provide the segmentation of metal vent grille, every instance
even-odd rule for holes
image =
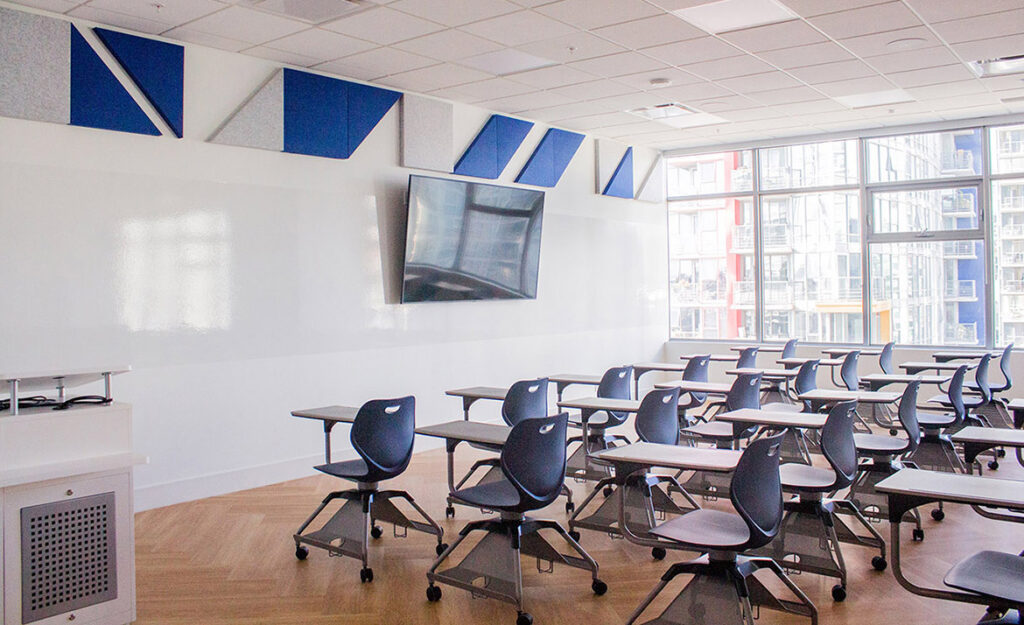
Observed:
[[[27,623],[115,599],[117,594],[115,534],[115,494],[111,492],[86,497],[21,508],[22,601],[22,622]]]

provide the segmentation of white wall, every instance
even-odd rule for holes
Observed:
[[[442,395],[445,389],[569,371],[598,373],[608,366],[655,357],[667,336],[665,206],[595,196],[593,139],[586,140],[558,186],[548,192],[543,230],[539,292],[536,301],[401,305],[394,303],[404,224],[404,191],[410,170],[400,168],[397,105],[347,162],[207,144],[203,140],[272,70],[270,63],[189,45],[186,49],[186,138],[175,140],[0,118],[0,371],[46,369],[130,362],[135,371],[115,380],[115,397],[135,405],[135,447],[151,461],[136,471],[137,503],[141,509],[306,475],[323,454],[319,424],[287,416],[292,409],[404,394],[416,394],[420,424],[459,417],[460,401]],[[455,151],[463,150],[490,113],[475,108],[456,106]],[[535,127],[499,182],[510,184],[544,131]],[[338,428],[336,450],[348,448],[347,430]],[[473,407],[483,415],[496,415],[497,404]]]

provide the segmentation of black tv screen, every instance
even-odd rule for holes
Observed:
[[[402,302],[509,299],[532,299],[536,297],[544,197],[545,192],[447,179],[410,175],[408,192],[408,212]]]

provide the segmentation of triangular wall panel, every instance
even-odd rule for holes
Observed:
[[[457,174],[497,180],[533,126],[532,122],[499,115],[492,115],[456,164],[453,172]]]
[[[348,154],[351,155],[401,96],[400,92],[393,91],[356,83],[347,82],[348,94]]]
[[[178,137],[183,135],[184,50],[182,46],[104,29],[96,28],[95,33]]]
[[[547,131],[528,161],[516,178],[516,182],[545,187],[555,187],[582,142],[584,135],[554,128]]]
[[[284,80],[282,70],[276,70],[266,82],[255,91],[209,139],[213,143],[263,149],[275,151],[284,151],[283,111],[284,95]]]
[[[72,125],[160,136],[160,132],[95,52],[76,29],[71,28],[71,97],[70,122]]]
[[[663,158],[659,156],[654,160],[636,196],[638,200],[647,202],[660,203],[665,201],[666,197],[666,191],[665,168]]]
[[[603,195],[624,198],[633,199],[634,195],[633,178],[633,148],[629,146],[602,192]]]

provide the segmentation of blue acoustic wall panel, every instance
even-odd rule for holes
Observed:
[[[516,179],[516,182],[538,186],[555,187],[582,142],[584,135],[559,129],[551,128],[546,133]]]
[[[453,171],[457,174],[497,180],[533,126],[532,122],[499,115],[492,115],[456,164]]]
[[[72,125],[160,136],[159,131],[76,29],[71,28],[71,60],[70,121]]]
[[[633,150],[630,146],[626,151],[608,182],[602,193],[603,195],[630,199],[634,198],[633,168]]]
[[[398,92],[289,69],[284,69],[284,99],[283,114],[284,152],[335,158],[348,158],[400,97]]]
[[[95,28],[96,34],[179,138],[183,136],[183,94],[184,72],[184,50],[182,46],[103,29]]]

